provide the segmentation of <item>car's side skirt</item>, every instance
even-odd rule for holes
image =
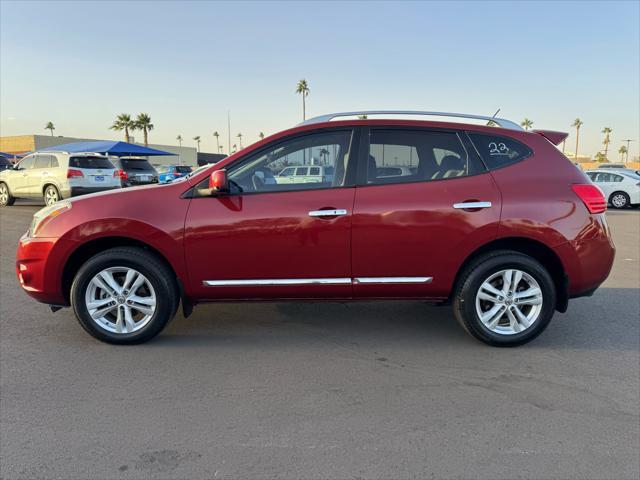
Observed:
[[[430,283],[434,277],[357,277],[355,278],[312,278],[290,279],[260,279],[226,280],[207,280],[203,281],[203,285],[212,287],[221,286],[225,287],[234,286],[285,286],[289,285],[293,286],[302,285],[334,285],[357,284],[403,284]]]

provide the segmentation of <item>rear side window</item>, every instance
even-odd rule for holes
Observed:
[[[50,159],[50,168],[58,168],[59,166],[59,165],[58,161],[56,157],[52,155]]]
[[[482,172],[484,169],[477,157],[468,153],[457,133],[442,131],[388,129],[372,129],[370,133],[370,142],[369,153],[365,170],[366,184],[388,184],[440,180],[466,176]]]
[[[151,164],[145,159],[124,159],[124,158],[120,160],[123,169],[128,170],[141,170],[150,171],[154,170]]]
[[[499,168],[516,163],[530,156],[532,152],[526,145],[511,138],[503,136],[491,135],[469,132],[469,135],[485,164],[490,170]]]
[[[79,157],[71,157],[69,161],[69,167],[72,167],[86,169],[112,169],[115,167],[113,165],[107,158],[94,156],[81,156]]]
[[[33,168],[37,169],[41,169],[48,168],[50,165],[50,156],[48,155],[37,155],[36,160]]]

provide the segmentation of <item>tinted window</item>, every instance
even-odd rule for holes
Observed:
[[[35,163],[33,168],[38,169],[48,168],[50,164],[50,156],[48,155],[37,155],[36,158]]]
[[[473,142],[485,164],[490,169],[494,169],[513,164],[526,158],[531,154],[531,150],[525,145],[515,140],[508,137],[502,136],[481,134],[469,132],[469,136]]]
[[[481,172],[483,168],[475,156],[470,156],[467,152],[456,133],[450,132],[423,131],[417,130],[381,130],[373,129],[370,133],[370,146],[365,176],[367,184],[385,184],[446,179],[469,175]]]
[[[247,192],[263,192],[336,187],[342,186],[344,182],[352,132],[348,130],[322,132],[300,136],[277,143],[237,164],[232,165],[229,170],[229,178],[232,189]],[[304,165],[329,166],[334,167],[334,174],[330,176],[309,178],[307,174],[309,167]],[[293,176],[293,168],[298,166],[297,171]]]
[[[310,167],[309,170],[309,175],[320,175],[320,168],[318,167]]]
[[[621,182],[623,181],[623,177],[619,175],[613,175],[612,173],[612,181],[617,182]]]
[[[155,171],[151,164],[145,159],[133,159],[121,158],[120,162],[124,170],[136,170],[151,171]]]
[[[191,167],[187,166],[176,166],[175,169],[177,172],[182,173],[190,173],[191,171]]]
[[[32,168],[34,163],[35,157],[31,156],[33,157],[27,157],[20,161],[19,166],[22,169],[30,169]]]
[[[87,169],[113,169],[114,167],[112,163],[108,159],[104,157],[90,156],[81,156],[77,157],[71,157],[69,161],[69,166],[71,167]]]

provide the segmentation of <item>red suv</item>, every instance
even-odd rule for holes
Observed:
[[[546,328],[555,310],[566,312],[569,298],[591,295],[608,276],[615,254],[605,216],[606,202],[600,190],[555,147],[567,134],[549,131],[526,132],[509,120],[458,114],[445,115],[490,121],[490,126],[433,120],[431,112],[350,112],[319,117],[267,138],[214,165],[204,167],[173,183],[102,193],[59,202],[36,213],[32,225],[19,244],[16,267],[20,284],[30,296],[53,307],[72,306],[81,326],[94,337],[110,343],[128,344],[146,341],[158,334],[175,314],[181,302],[186,317],[197,302],[273,300],[331,300],[421,299],[452,304],[455,316],[472,336],[494,346],[515,346],[532,340]],[[330,120],[351,115],[406,114],[423,115],[427,120]],[[293,175],[283,175],[291,165],[300,171]]]

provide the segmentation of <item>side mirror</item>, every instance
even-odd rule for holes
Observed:
[[[229,191],[228,181],[227,177],[227,173],[225,169],[215,171],[210,175],[208,186],[212,193],[225,193]]]

